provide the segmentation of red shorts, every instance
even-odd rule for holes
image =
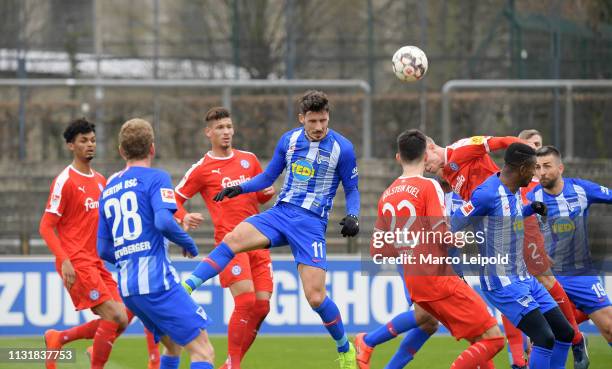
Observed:
[[[272,263],[269,250],[264,249],[262,250],[256,250],[237,254],[219,275],[222,288],[226,288],[237,282],[244,280],[252,280],[256,291],[273,292],[272,267]]]
[[[451,333],[458,340],[464,338],[468,339],[482,335],[486,330],[498,324],[496,320],[488,310],[486,304],[474,290],[465,283],[455,284],[453,293],[442,299],[433,301],[414,301],[441,322]]]
[[[540,275],[547,271],[551,267],[548,256],[544,247],[544,239],[539,228],[538,222],[535,216],[534,216],[524,218],[525,228],[524,250],[523,248],[524,259],[529,273],[534,276]]]
[[[100,260],[95,264],[89,264],[85,265],[73,264],[76,275],[76,281],[68,292],[77,311],[94,307],[108,300],[113,300],[122,302],[118,289],[118,285],[112,277],[111,273],[106,269]],[[56,263],[56,268],[61,277],[61,264]]]

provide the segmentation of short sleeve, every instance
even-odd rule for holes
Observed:
[[[202,160],[192,165],[192,167],[187,171],[175,190],[177,194],[186,199],[190,199],[195,195],[200,192],[203,186],[201,179],[200,181],[201,176],[198,175],[201,167]]]
[[[149,193],[152,207],[154,212],[163,209],[177,210],[177,206],[173,187],[170,176],[166,172],[160,171],[153,175],[149,189]]]
[[[45,210],[47,212],[62,216],[64,213],[71,194],[71,184],[59,177],[53,181],[50,190],[50,192]]]

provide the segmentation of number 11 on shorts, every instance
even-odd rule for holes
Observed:
[[[312,243],[312,245],[314,252],[314,257],[317,258],[324,258],[323,247],[323,243],[321,242],[316,242],[316,241]]]

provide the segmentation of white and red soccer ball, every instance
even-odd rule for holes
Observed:
[[[426,74],[428,67],[428,61],[424,52],[419,48],[415,46],[404,46],[397,50],[392,57],[392,66],[395,76],[402,81],[407,82],[412,82],[420,80]]]

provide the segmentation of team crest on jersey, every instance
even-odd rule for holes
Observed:
[[[473,136],[472,138],[471,136],[470,142],[475,145],[479,145],[483,143],[484,141],[484,136]]]
[[[236,276],[240,275],[242,270],[240,266],[241,265],[234,265],[231,270],[232,274],[235,276]]]
[[[304,182],[309,181],[314,175],[315,171],[312,163],[304,159],[301,159],[291,164],[291,170],[294,178],[299,181]]]
[[[245,169],[247,169],[251,166],[250,165],[249,161],[248,161],[244,159],[240,161],[241,166]]]
[[[471,201],[466,203],[461,207],[461,212],[465,215],[467,216],[468,215],[474,210],[474,207]]]
[[[459,168],[458,164],[454,162],[450,162],[449,165],[450,169],[453,171],[458,171],[459,169]]]
[[[89,294],[90,300],[94,301],[98,300],[100,296],[99,292],[95,289],[92,289]]]
[[[176,203],[174,191],[173,189],[166,188],[162,188],[160,189],[162,201],[168,203]]]

